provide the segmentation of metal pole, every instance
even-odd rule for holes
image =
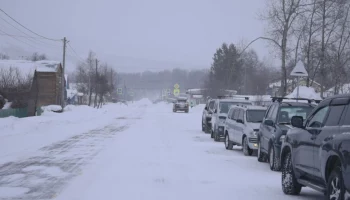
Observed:
[[[297,101],[298,103],[299,93],[299,75],[297,78]]]
[[[64,107],[65,103],[65,59],[66,55],[65,57],[66,51],[66,37],[64,37],[63,42],[63,55],[62,70],[62,93],[61,104],[62,108]]]

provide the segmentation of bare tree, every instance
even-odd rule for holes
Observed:
[[[0,53],[0,60],[8,60],[11,58],[6,54],[4,53]]]
[[[272,41],[275,46],[277,47],[281,57],[281,79],[282,77],[281,86],[282,90],[281,92],[283,96],[286,95],[287,87],[287,73],[286,64],[288,53],[288,40],[291,34],[290,32],[297,18],[300,14],[305,12],[301,9],[307,5],[301,5],[301,0],[270,0],[267,7],[267,11],[262,17],[263,20],[267,20],[269,23],[269,30],[268,32],[271,36],[271,38],[263,37],[258,38],[267,40]]]

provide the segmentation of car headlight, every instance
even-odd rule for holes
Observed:
[[[282,135],[280,138],[280,142],[283,143],[285,140],[285,135]]]

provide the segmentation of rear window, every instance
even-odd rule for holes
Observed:
[[[247,110],[246,113],[246,118],[247,122],[256,123],[260,123],[262,122],[266,112],[266,110]]]
[[[303,106],[283,106],[280,108],[277,118],[278,116],[278,123],[285,123],[290,124],[291,122],[291,118],[294,116],[300,116],[306,119],[307,117],[314,108],[315,107]]]

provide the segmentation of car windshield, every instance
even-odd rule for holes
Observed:
[[[278,115],[278,123],[281,124],[290,124],[291,122],[291,118],[294,116],[300,116],[306,119],[309,114],[313,109],[313,107],[305,106],[286,106],[280,108],[280,111]]]
[[[220,113],[228,113],[229,110],[232,105],[241,105],[245,104],[245,102],[241,103],[242,102],[222,102],[219,104],[220,108],[219,106],[220,110]],[[249,105],[251,104],[246,104]]]
[[[247,122],[257,123],[261,123],[265,115],[266,111],[267,110],[247,110],[246,114],[246,118]]]
[[[178,103],[186,103],[186,100],[178,100]]]

